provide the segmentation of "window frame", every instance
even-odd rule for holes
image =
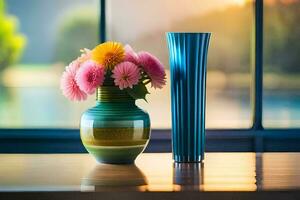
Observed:
[[[236,129],[207,129],[206,134],[206,150],[213,152],[249,152],[296,151],[300,152],[300,128],[286,128],[282,129],[278,128],[264,128],[262,123],[263,101],[263,13],[263,0],[254,0],[255,42],[255,51],[254,56],[255,64],[251,72],[252,80],[251,100],[253,124],[250,128]],[[30,129],[0,128],[0,153],[82,153],[86,152],[81,142],[78,129]],[[145,152],[167,152],[171,151],[171,129],[153,129],[151,140]],[[99,0],[100,5],[99,36],[99,41],[102,42],[106,41],[106,0]]]

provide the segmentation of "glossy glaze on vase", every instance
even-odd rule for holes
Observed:
[[[208,45],[209,45],[210,33],[167,33],[167,39],[169,51],[169,55],[171,79],[172,131],[172,139],[173,157],[176,162],[199,162],[204,159],[205,131],[205,108],[206,86],[206,65]]]
[[[88,110],[82,115],[80,131],[82,141],[87,151],[93,155],[99,162],[106,163],[116,164],[129,163],[133,163],[135,159],[145,148],[149,140],[150,134],[150,122],[149,115],[144,111],[135,105],[135,100],[128,95],[125,91],[120,90],[116,87],[112,86],[103,86],[97,90],[97,101],[96,106]]]

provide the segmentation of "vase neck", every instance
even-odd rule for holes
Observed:
[[[103,103],[103,102],[107,102],[114,103],[112,102],[119,103],[129,103],[129,102],[134,104],[135,100],[124,90],[120,90],[118,87],[114,86],[102,86],[97,89],[96,98],[97,101]]]

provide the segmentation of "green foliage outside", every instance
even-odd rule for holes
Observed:
[[[293,3],[285,3],[279,0],[276,4],[265,7],[265,14],[264,19],[265,26],[264,39],[265,43],[264,48],[264,63],[267,71],[273,71],[285,73],[300,73],[300,24],[299,26],[300,18],[300,1],[297,0]]]
[[[97,14],[90,11],[92,9],[81,9],[77,10],[72,10],[72,12],[65,15],[62,19],[59,30],[57,36],[56,51],[55,60],[66,64],[73,60],[80,55],[79,50],[85,48],[93,48],[98,42],[98,18]]]
[[[15,17],[7,15],[5,11],[5,2],[4,0],[0,0],[0,72],[6,68],[7,67],[17,62],[22,54],[25,44],[26,40],[24,36],[22,34],[18,33],[18,21]]]

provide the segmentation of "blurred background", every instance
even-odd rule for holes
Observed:
[[[254,65],[254,14],[253,1],[245,0],[153,0],[149,1],[133,0],[108,0],[106,9],[107,15],[107,35],[108,39],[130,44],[136,50],[146,50],[157,56],[164,64],[167,70],[168,78],[168,83],[165,89],[154,91],[147,97],[149,104],[139,100],[138,104],[150,113],[153,128],[169,129],[171,125],[170,102],[170,91],[168,53],[165,37],[165,31],[202,32],[213,32],[209,50],[207,86],[207,112],[206,118],[207,128],[248,128],[252,126],[251,103],[251,70]],[[91,48],[97,45],[99,32],[99,0],[28,0],[24,1],[16,0],[0,0],[0,128],[78,128],[80,116],[83,111],[95,104],[95,97],[91,96],[86,102],[69,102],[61,93],[59,87],[60,77],[66,65],[79,55],[79,48]],[[300,127],[300,55],[300,0],[264,0],[264,73],[263,126],[270,128],[291,128]]]

